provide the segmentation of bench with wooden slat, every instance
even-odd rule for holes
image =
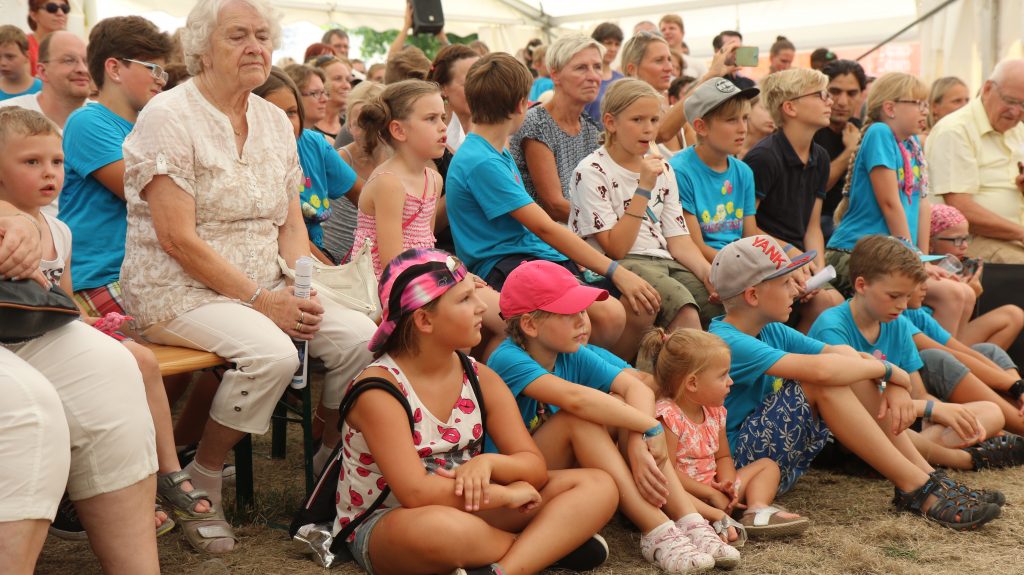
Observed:
[[[229,362],[214,353],[189,348],[161,345],[149,343],[142,343],[153,352],[159,364],[161,375],[167,376],[193,372],[224,365]]]

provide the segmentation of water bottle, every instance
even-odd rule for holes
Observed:
[[[313,258],[304,256],[297,259],[295,266],[294,291],[295,296],[304,299],[308,299],[310,295],[312,278]],[[299,365],[291,380],[290,387],[294,389],[303,389],[307,386],[308,366],[308,341],[304,340],[293,339],[299,359]]]

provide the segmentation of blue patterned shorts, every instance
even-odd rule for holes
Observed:
[[[770,458],[780,466],[781,478],[778,494],[785,493],[794,486],[798,478],[806,472],[811,462],[823,449],[830,435],[829,430],[825,422],[814,415],[799,383],[788,379],[778,391],[766,397],[759,408],[748,416],[739,429],[731,446],[731,451],[737,468],[748,465],[761,458]]]

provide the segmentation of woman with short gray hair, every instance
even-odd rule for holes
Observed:
[[[565,223],[569,215],[569,181],[579,161],[597,149],[600,128],[584,111],[585,106],[596,99],[600,90],[604,47],[594,39],[583,35],[576,34],[559,38],[549,48],[545,57],[554,85],[554,93],[550,100],[529,110],[521,128],[510,138],[509,148],[518,166],[526,190],[554,220]]]
[[[376,326],[368,317],[326,300],[297,298],[286,282],[277,258],[294,268],[297,259],[311,254],[299,199],[303,181],[293,124],[281,109],[251,93],[266,82],[271,70],[270,57],[280,35],[277,17],[266,0],[199,0],[188,17],[182,43],[192,79],[153,99],[142,112],[124,145],[125,192],[128,208],[126,251],[121,275],[125,302],[135,318],[135,328],[149,341],[210,351],[231,362],[217,391],[193,462],[185,468],[197,490],[206,491],[215,511],[199,516],[188,513],[188,507],[164,495],[175,478],[158,477],[160,498],[174,510],[191,545],[214,554],[232,550],[236,539],[221,510],[221,471],[228,451],[248,433],[266,433],[273,410],[299,364],[293,340],[307,340],[310,355],[322,359],[327,370],[320,411],[326,421],[323,448],[313,462],[322,462],[339,439],[336,422],[343,388],[371,359],[366,345]]]

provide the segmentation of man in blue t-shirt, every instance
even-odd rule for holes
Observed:
[[[473,113],[473,128],[455,155],[448,169],[446,187],[446,208],[458,255],[472,272],[480,276],[493,288],[500,291],[508,274],[526,260],[544,260],[558,263],[581,279],[580,266],[602,275],[621,292],[621,301],[612,299],[595,303],[588,311],[593,322],[593,342],[617,353],[635,353],[635,343],[645,326],[650,326],[660,305],[660,295],[649,283],[596,250],[564,226],[554,221],[526,192],[514,160],[504,144],[524,121],[528,103],[526,98],[532,78],[525,66],[507,54],[491,53],[474,63],[467,74],[465,89],[467,100]],[[625,333],[627,314],[640,316]]]
[[[998,506],[972,501],[970,513],[944,513],[942,503],[956,498],[953,490],[944,488],[950,480],[933,474],[934,469],[917,453],[908,435],[901,432],[914,421],[908,372],[884,360],[865,358],[847,345],[828,345],[803,336],[781,324],[787,320],[798,292],[792,274],[816,255],[808,252],[791,261],[778,243],[768,236],[759,235],[740,239],[722,249],[713,263],[710,279],[726,308],[726,315],[713,322],[709,331],[723,338],[732,351],[731,376],[734,382],[725,404],[729,414],[727,433],[737,468],[765,456],[778,462],[781,472],[780,493],[792,487],[824,445],[830,433],[895,485],[896,507],[921,514],[949,527],[965,529],[997,517]],[[882,393],[877,392],[880,379],[888,383]]]
[[[757,233],[753,173],[744,162],[734,157],[741,151],[746,118],[750,111],[750,100],[760,92],[756,87],[741,90],[728,80],[721,78],[712,78],[695,89],[685,104],[685,112],[693,125],[697,136],[697,143],[670,158],[668,163],[674,169],[685,219],[694,242],[708,261],[712,261],[719,250],[736,239]],[[699,229],[700,235],[692,232]]]
[[[859,352],[897,365],[910,375],[913,400],[913,418],[921,417],[932,424],[919,433],[907,431],[917,449],[932,463],[954,468],[971,469],[975,467],[975,460],[988,458],[988,452],[1002,447],[978,442],[1002,430],[1004,419],[997,406],[990,401],[971,401],[963,404],[947,402],[954,388],[958,387],[966,374],[944,369],[940,358],[932,362],[933,370],[922,374],[920,370],[925,366],[913,337],[920,332],[912,323],[901,315],[909,300],[928,277],[918,255],[898,240],[878,235],[865,238],[856,244],[849,262],[855,293],[852,299],[823,313],[811,328],[810,336],[833,345],[849,345]],[[1024,460],[1024,443],[1013,456]]]
[[[64,128],[65,184],[60,196],[58,218],[65,222],[72,231],[73,283],[76,299],[91,316],[101,317],[111,312],[128,314],[122,304],[119,280],[126,238],[127,214],[124,192],[125,165],[123,160],[122,145],[143,107],[161,91],[168,78],[163,67],[173,47],[170,37],[153,27],[137,26],[133,21],[119,20],[94,31],[87,48],[87,63],[94,82],[99,90],[96,101],[77,110],[69,116]]]
[[[715,540],[714,548],[701,548],[723,566],[738,564],[739,552],[720,541],[701,514],[707,508],[711,519],[723,519],[724,513],[702,504],[700,513],[681,485],[667,451],[664,430],[655,416],[655,395],[648,386],[622,369],[613,366],[582,345],[586,332],[586,309],[595,301],[609,297],[606,291],[580,284],[568,270],[552,262],[538,260],[522,264],[509,274],[500,298],[501,314],[507,320],[509,337],[491,355],[487,363],[511,389],[526,424],[551,470],[578,466],[601,469],[609,473],[619,489],[621,510],[642,530],[641,545],[648,560],[667,567],[671,551],[661,548],[661,559],[652,550],[674,530],[679,530],[678,541],[694,543]],[[617,431],[626,444],[621,452],[609,434],[609,428]],[[488,444],[485,448],[492,452],[495,446]],[[651,490],[649,480],[658,486]]]

